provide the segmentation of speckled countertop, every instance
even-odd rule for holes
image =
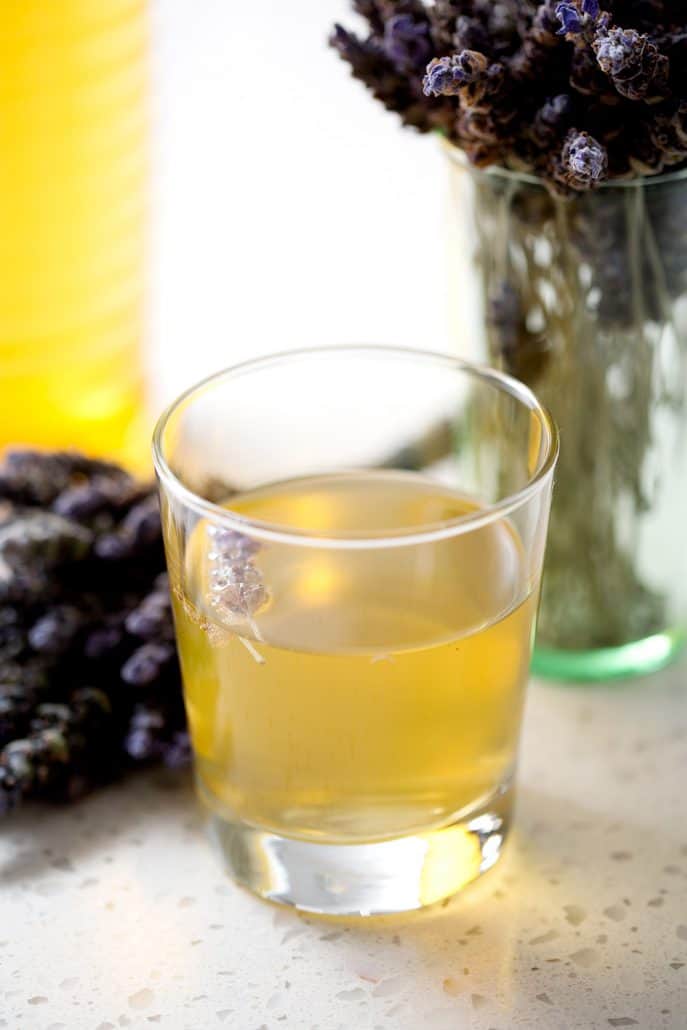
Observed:
[[[111,1030],[160,1026],[180,1030],[307,1028],[313,1030],[506,1030],[523,1027],[553,1030],[636,1027],[646,1030],[685,1030],[687,1024],[687,670],[684,664],[649,680],[601,689],[533,685],[526,720],[517,829],[500,865],[450,905],[411,917],[348,923],[307,918],[257,901],[226,880],[204,836],[188,783],[155,775],[111,789],[69,811],[27,811],[3,826],[0,841],[0,1026],[20,1030]]]

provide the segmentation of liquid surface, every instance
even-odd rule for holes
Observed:
[[[147,30],[144,0],[12,0],[3,5],[0,34],[0,347],[0,382],[4,401],[0,413],[0,447],[9,442],[78,447],[90,452],[129,456],[140,428],[142,397],[141,345],[146,159]]]
[[[347,842],[380,839],[446,824],[508,786],[515,758],[536,598],[527,585],[521,546],[511,527],[504,522],[436,543],[361,550],[311,548],[267,543],[237,561],[248,592],[227,591],[221,544],[206,522],[197,524],[182,556],[170,551],[177,627],[188,711],[202,791],[220,814],[291,836]],[[240,514],[324,534],[408,529],[474,512],[476,504],[422,478],[404,473],[368,473],[291,482],[230,501]]]

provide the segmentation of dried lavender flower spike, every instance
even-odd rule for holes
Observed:
[[[135,704],[166,706],[165,731],[176,760],[183,759],[183,749],[174,742],[185,726],[168,588],[161,545],[157,502],[151,485],[137,483],[121,468],[74,453],[25,451],[8,454],[0,464],[0,769],[0,813],[31,797],[69,801],[97,784],[113,779],[130,761],[123,743]],[[118,561],[103,558],[99,545],[109,539],[118,545]],[[136,680],[136,689],[130,689],[127,678]]]
[[[655,174],[661,169],[687,163],[687,153],[675,145],[675,134],[664,121],[655,134],[645,122],[646,106],[678,105],[687,99],[687,10],[676,0],[605,0],[498,0],[360,0],[352,6],[366,17],[370,33],[363,39],[337,25],[330,42],[359,78],[387,108],[398,113],[404,122],[422,131],[438,130],[476,165],[496,164],[541,176],[555,191],[592,189],[602,178],[624,178],[634,173]],[[604,166],[573,149],[568,167],[561,167],[562,142],[572,125],[587,132],[608,155]],[[571,111],[551,107],[555,98],[570,96]]]
[[[554,174],[560,184],[574,190],[581,190],[593,188],[606,178],[608,167],[608,154],[604,146],[586,132],[580,132],[575,129],[570,129],[566,137],[559,160],[554,168]]]
[[[668,57],[662,54],[646,34],[641,34],[635,30],[615,27],[598,33],[592,44],[598,65],[609,78],[620,95],[632,100],[657,100],[669,95],[669,81],[670,63]]]
[[[459,96],[466,85],[476,82],[485,75],[489,64],[488,59],[482,54],[476,51],[466,50],[448,57],[436,58],[431,61],[427,68],[423,81],[423,91],[426,96]]]

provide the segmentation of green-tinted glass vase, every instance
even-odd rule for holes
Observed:
[[[561,447],[550,527],[534,669],[553,678],[592,680],[649,672],[669,662],[684,644],[687,620],[687,172],[617,183],[570,198],[555,197],[537,178],[500,170],[467,168],[463,155],[448,146],[456,213],[451,288],[458,339],[476,341],[475,354],[526,382],[551,410],[561,429]]]

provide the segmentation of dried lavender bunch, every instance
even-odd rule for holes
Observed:
[[[666,628],[671,619],[670,599],[638,555],[646,514],[668,503],[667,438],[687,415],[685,388],[687,272],[686,183],[679,177],[656,181],[657,174],[687,169],[687,5],[681,0],[438,0],[413,4],[408,14],[433,49],[423,75],[387,51],[384,72],[384,103],[421,132],[438,128],[450,145],[452,159],[462,150],[470,168],[487,356],[533,386],[553,412],[561,428],[562,447],[549,535],[539,638],[545,646],[578,650],[625,644]],[[344,32],[346,47],[337,46],[345,60],[357,46],[373,52],[381,48],[400,5],[384,0],[367,0],[354,6],[368,24],[360,36]],[[357,66],[355,75],[379,95],[378,68]],[[395,96],[413,96],[412,119]]]
[[[0,813],[8,811],[26,798],[71,799],[139,764],[160,761],[175,767],[188,761],[190,756],[174,637],[168,581],[165,574],[157,496],[153,486],[137,483],[120,467],[77,454],[17,451],[8,453],[0,466]]]
[[[353,6],[367,23],[367,32],[358,36],[337,24],[330,42],[359,78],[385,106],[419,131],[439,130],[477,165],[497,164],[517,170],[535,172],[558,192],[589,190],[607,179],[654,173],[687,164],[687,140],[683,106],[687,98],[687,7],[672,0],[477,0],[396,0],[366,0]]]

